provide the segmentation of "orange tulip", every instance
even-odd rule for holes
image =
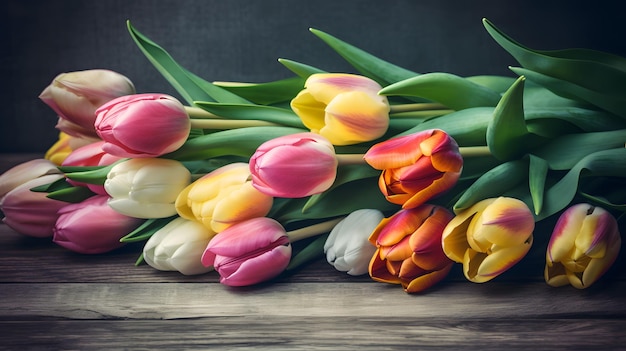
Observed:
[[[377,250],[370,262],[369,273],[372,278],[377,281],[396,284],[401,284],[406,292],[411,293],[423,291],[445,278],[453,266],[453,262],[444,253],[441,246],[441,239],[444,228],[453,217],[452,213],[440,206],[426,204],[415,208],[401,210],[392,216],[382,220],[371,235],[369,241],[376,246]]]
[[[448,190],[455,185],[461,173],[463,162],[458,146],[455,140],[443,131],[434,129],[390,139],[372,146],[364,156],[365,161],[374,168],[382,171],[379,181],[379,188],[389,202],[401,205],[404,209],[413,208]]]

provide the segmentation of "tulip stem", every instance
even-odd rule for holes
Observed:
[[[396,112],[390,113],[389,117],[394,119],[403,118],[427,118],[444,115],[456,111],[451,109],[436,109],[432,110],[422,110],[416,111]]]
[[[185,110],[191,119],[222,119],[222,117],[209,112],[200,108],[196,107],[188,106],[184,106]]]
[[[406,112],[421,111],[444,110],[450,110],[446,106],[438,103],[414,103],[410,104],[406,104],[390,105],[390,114]]]
[[[470,146],[466,147],[459,147],[460,154],[465,158],[466,157],[473,157],[486,156],[491,155],[491,153],[488,146]]]
[[[286,233],[292,243],[300,240],[312,237],[318,235],[326,233],[331,231],[344,217],[335,219],[319,223],[306,227],[290,231]]]
[[[338,160],[338,164],[341,165],[345,165],[364,164],[365,162],[364,158],[363,160],[364,154],[336,154],[336,159]]]
[[[239,120],[217,119],[190,119],[192,128],[207,129],[215,129],[222,130],[242,128],[248,127],[269,126],[278,126],[278,124],[270,122],[257,120]]]

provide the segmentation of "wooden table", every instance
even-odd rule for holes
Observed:
[[[542,252],[538,250],[509,272],[488,283],[476,284],[465,281],[457,266],[446,280],[422,294],[408,295],[398,286],[374,282],[368,276],[352,277],[337,271],[322,258],[292,274],[259,286],[235,289],[221,285],[215,272],[197,276],[184,276],[178,273],[158,271],[146,265],[133,265],[142,247],[139,242],[107,254],[89,256],[72,253],[55,245],[48,239],[35,239],[19,235],[5,225],[0,225],[0,350],[185,350],[189,349],[260,350],[522,350],[626,350],[626,279],[623,250],[618,261],[602,280],[588,289],[580,291],[570,287],[554,288],[547,286],[542,279]],[[2,170],[37,155],[0,155]]]

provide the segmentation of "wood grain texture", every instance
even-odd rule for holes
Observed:
[[[146,265],[133,265],[143,244],[131,244],[113,252],[99,255],[81,255],[70,252],[45,239],[28,238],[16,233],[5,225],[0,225],[0,350],[367,350],[586,350],[626,350],[626,272],[622,257],[602,280],[586,290],[577,290],[571,287],[551,288],[542,281],[542,245],[527,262],[486,284],[467,283],[457,266],[447,279],[424,293],[411,295],[404,293],[399,286],[374,282],[368,276],[352,277],[337,271],[321,257],[306,267],[262,285],[236,289],[221,285],[215,272],[194,276],[185,276],[175,272],[160,272]],[[6,169],[33,156],[0,157],[0,169]]]

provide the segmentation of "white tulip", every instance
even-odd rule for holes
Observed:
[[[110,196],[109,206],[118,212],[131,217],[142,218],[163,218],[172,216],[176,214],[175,202],[178,195],[185,187],[191,183],[191,174],[183,164],[175,160],[156,158],[136,158],[117,164],[109,172],[103,187]]]
[[[209,242],[215,235],[215,233],[198,222],[188,220],[179,217],[173,220],[154,233],[146,243],[143,250],[143,258],[149,265],[158,270],[165,271],[177,271],[185,275],[195,275],[205,273],[213,270],[213,267],[206,267],[201,263],[201,258]]]
[[[368,272],[368,266],[371,259],[377,248],[368,241],[370,235],[384,217],[381,211],[370,209],[361,209],[353,212],[335,226],[329,235],[324,246],[324,250],[328,262],[334,266],[337,270],[346,272],[351,275],[361,275]]]

